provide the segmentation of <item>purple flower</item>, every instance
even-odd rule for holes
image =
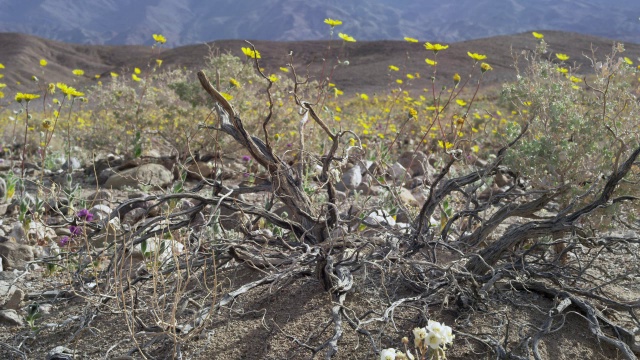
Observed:
[[[62,236],[64,237],[60,238],[59,243],[60,246],[65,246],[70,242],[70,238],[67,236]]]
[[[292,144],[291,143],[287,143],[286,147],[287,146],[288,147],[292,147]]]
[[[84,220],[88,222],[92,221],[93,217],[93,214],[91,213],[86,209],[82,209],[77,213],[77,217]]]
[[[247,162],[251,160],[251,157],[247,155],[244,155],[242,158],[243,161],[246,162]]]
[[[249,177],[250,175],[250,174],[245,172],[244,174],[243,172],[243,176],[245,177]]]
[[[77,226],[73,226],[73,225],[69,227],[69,231],[71,232],[72,236],[76,236],[81,234],[82,232],[82,228]]]

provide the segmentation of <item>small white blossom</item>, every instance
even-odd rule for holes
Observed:
[[[443,336],[444,330],[443,324],[440,323],[435,321],[429,320],[426,329],[429,332],[433,332],[439,335],[439,336]]]
[[[425,328],[414,328],[413,331],[414,339],[414,343],[415,347],[420,348],[423,341],[427,336],[427,332]]]
[[[452,333],[452,328],[448,326],[443,326],[443,338],[444,344],[451,344],[453,341],[455,337]]]
[[[426,341],[427,344],[430,348],[435,349],[439,348],[439,347],[443,342],[443,341],[442,337],[438,334],[434,332],[430,332],[427,336]]]
[[[381,351],[380,355],[380,359],[383,360],[395,360],[396,358],[396,350],[393,348],[389,348]]]

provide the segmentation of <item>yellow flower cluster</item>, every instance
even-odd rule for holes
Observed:
[[[79,91],[74,88],[63,83],[58,82],[56,85],[62,92],[64,94],[70,99],[73,98],[80,97],[84,96],[84,93]]]
[[[252,48],[246,47],[242,47],[241,49],[245,56],[248,58],[257,59],[255,58],[260,59],[261,57],[261,55],[258,50],[255,50],[255,52]]]
[[[336,26],[342,25],[342,21],[340,20],[336,20],[328,18],[324,20],[324,23],[330,25],[332,28]]]
[[[35,99],[40,98],[40,95],[34,94],[24,93],[18,92],[15,97],[15,99],[18,103],[22,103],[20,102],[24,101],[28,103],[28,102]]]
[[[356,42],[356,41],[353,37],[343,33],[339,33],[338,36],[343,40],[346,42]]]
[[[166,39],[163,35],[159,34],[153,34],[152,36],[155,42],[159,43],[160,44],[165,44],[167,40]]]

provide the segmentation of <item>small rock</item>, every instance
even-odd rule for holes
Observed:
[[[50,314],[53,308],[53,306],[52,304],[42,303],[44,304],[39,304],[39,310],[41,314],[46,315]]]
[[[342,181],[337,184],[336,188],[341,191],[345,191],[345,189],[349,190],[353,190],[357,188],[361,184],[362,180],[362,171],[360,165],[356,164],[351,168],[343,173],[341,180]]]
[[[0,257],[2,257],[5,271],[15,269],[24,270],[27,263],[34,260],[34,254],[31,246],[10,241],[0,243]]]
[[[101,170],[98,174],[98,183],[99,185],[103,185],[107,182],[110,177],[117,173],[113,168],[108,168]]]
[[[8,203],[3,203],[5,204],[0,204],[0,216],[3,216],[7,214],[9,207],[10,204]]]
[[[20,243],[26,243],[27,241],[27,236],[21,223],[20,222],[16,222],[12,224],[12,227],[8,237],[14,240],[15,242]]]
[[[151,163],[147,163],[134,168],[128,169],[110,176],[104,185],[107,188],[113,188],[120,189],[127,187],[136,188],[141,185],[146,186],[151,186],[155,188],[165,188],[173,182],[173,173],[162,165]]]
[[[101,189],[89,195],[86,199],[90,204],[95,204],[93,203],[99,204],[108,203],[112,201],[113,197],[110,191],[106,189]]]
[[[9,297],[3,306],[5,309],[9,309],[18,310],[20,307],[21,302],[24,300],[25,295],[24,291],[18,288],[9,296]]]
[[[99,204],[94,206],[88,210],[94,217],[95,220],[101,220],[105,219],[109,217],[112,211],[110,207],[106,205],[102,204]]]
[[[73,360],[74,358],[75,352],[72,350],[63,346],[58,346],[53,349],[46,354],[45,360]]]
[[[435,171],[429,162],[429,158],[421,151],[408,151],[399,156],[398,163],[400,164],[410,171],[413,176],[425,175],[425,174],[429,176],[436,172]]]
[[[24,321],[22,317],[13,309],[8,309],[4,310],[0,310],[0,324],[3,324],[9,326],[22,326],[24,325]]]
[[[366,225],[373,226],[385,225],[394,226],[396,223],[395,219],[387,212],[383,210],[376,210],[368,215],[363,221]]]
[[[403,187],[398,189],[398,196],[400,200],[405,206],[409,206],[418,207],[419,205],[418,201],[416,199],[411,192],[411,191]]]
[[[11,281],[15,280],[18,276],[19,275],[12,271],[3,271],[5,272],[0,272],[0,281]]]
[[[199,162],[192,163],[187,166],[187,176],[192,179],[197,180],[201,180],[209,178],[213,175],[213,170],[208,164],[204,162],[198,161]]]
[[[132,225],[133,225],[139,221],[147,214],[147,210],[146,210],[142,208],[135,208],[125,214],[122,221],[123,224]]]
[[[406,168],[400,164],[401,163],[396,162],[388,169],[387,173],[389,177],[395,181],[395,183],[399,185],[400,183],[405,182],[411,179],[411,176],[409,172],[407,172]]]

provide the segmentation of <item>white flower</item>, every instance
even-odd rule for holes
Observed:
[[[414,339],[414,343],[415,347],[420,348],[423,341],[427,336],[427,332],[425,328],[414,328],[413,331]]]
[[[451,344],[453,341],[455,337],[452,333],[452,328],[448,326],[443,326],[443,338],[444,344]]]
[[[380,359],[383,360],[395,360],[396,358],[396,350],[393,348],[389,348],[381,351],[380,355]]]
[[[441,336],[444,334],[444,328],[443,324],[440,323],[435,321],[429,320],[426,329],[429,332],[433,332]]]
[[[439,347],[443,342],[443,341],[442,337],[438,334],[434,332],[430,332],[427,336],[426,341],[427,344],[430,348],[435,349],[439,348]]]

